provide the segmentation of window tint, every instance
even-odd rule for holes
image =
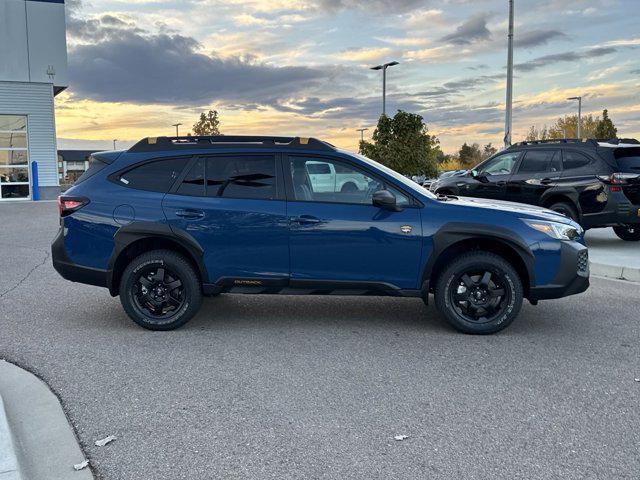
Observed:
[[[539,150],[537,151],[533,150],[527,152],[519,168],[519,173],[529,173],[546,172],[550,170],[552,160],[556,155],[558,151],[548,150]]]
[[[168,159],[166,160],[158,160],[143,164],[124,173],[119,177],[119,181],[129,187],[144,190],[163,192],[167,192],[182,170],[187,161],[186,159]]]
[[[201,196],[205,196],[205,174],[204,159],[198,158],[194,164],[191,167],[183,180],[175,193],[182,195]]]
[[[342,163],[331,160],[315,160],[308,157],[290,157],[290,172],[292,179],[295,199],[303,201],[331,202],[335,203],[372,204],[374,192],[383,189],[391,191],[396,197],[397,204],[406,206],[410,204],[410,199],[405,195],[395,188],[371,177],[359,169],[346,163]],[[320,174],[316,173],[318,165],[327,165],[323,170],[329,172]]]
[[[210,157],[206,159],[207,195],[232,198],[257,199],[272,199],[276,197],[276,169],[274,156],[239,156],[235,157]]]
[[[581,153],[569,151],[564,151],[564,160],[563,162],[565,170],[576,169],[587,166],[590,162],[589,158]]]
[[[322,162],[307,162],[307,169],[310,174],[331,174],[330,164]]]
[[[479,173],[489,175],[503,175],[510,174],[513,170],[516,162],[521,152],[512,152],[500,155],[489,160],[477,169]]]

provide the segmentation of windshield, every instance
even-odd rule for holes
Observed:
[[[416,190],[421,190],[421,194],[425,195],[431,198],[436,198],[436,196],[428,190],[410,179],[391,169],[363,155],[356,153],[348,152],[349,155],[352,155],[365,162],[368,163],[392,177],[399,182],[411,189]]]

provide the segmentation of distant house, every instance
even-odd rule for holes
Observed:
[[[88,167],[89,156],[97,150],[57,150],[58,166],[58,175],[60,184],[73,184],[77,179]]]

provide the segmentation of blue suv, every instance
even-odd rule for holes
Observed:
[[[534,305],[541,299],[557,298],[586,291],[589,284],[588,254],[581,227],[569,218],[552,211],[532,206],[492,200],[437,196],[394,171],[363,156],[343,151],[314,138],[218,136],[214,137],[161,137],[144,139],[126,151],[93,154],[88,171],[59,200],[61,228],[52,246],[54,268],[67,280],[107,287],[113,296],[119,295],[125,311],[140,326],[154,330],[170,330],[185,324],[199,310],[203,297],[222,293],[384,295],[422,298],[426,303],[433,292],[437,308],[454,328],[467,333],[486,334],[502,330],[517,317],[525,297]]]

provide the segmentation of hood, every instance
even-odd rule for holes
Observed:
[[[489,199],[465,197],[457,197],[457,201],[449,196],[451,204],[455,204],[468,207],[472,207],[509,212],[516,214],[520,217],[551,221],[575,226],[579,226],[573,220],[563,215],[548,209],[531,205],[506,201]]]

